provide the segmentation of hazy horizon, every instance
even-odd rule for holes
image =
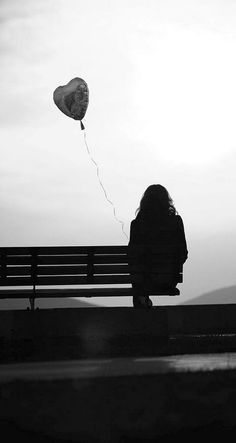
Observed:
[[[78,123],[62,114],[53,103],[53,90],[75,77],[82,77],[89,84],[90,100],[84,121],[89,148],[100,169],[100,175],[110,200],[114,201],[118,218],[122,220],[127,234],[142,195],[149,184],[160,183],[167,188],[184,223],[189,252],[189,258],[184,267],[184,283],[179,287],[183,301],[209,291],[235,284],[236,216],[234,205],[236,179],[235,175],[236,63],[234,55],[236,47],[236,4],[227,0],[179,0],[140,0],[85,2],[78,0],[3,0],[0,5],[1,27],[0,33],[1,91],[0,132],[1,136],[0,193],[1,221],[0,246],[127,244],[127,239],[113,216],[112,208],[105,199],[96,175],[96,170],[87,153],[83,134]],[[162,297],[161,304],[175,303],[172,297]]]

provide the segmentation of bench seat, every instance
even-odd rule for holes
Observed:
[[[72,297],[98,297],[133,296],[133,291],[132,287],[128,288],[71,288],[65,289],[60,288],[56,289],[54,288],[44,289],[40,288],[32,289],[14,289],[0,290],[0,299],[9,298],[30,298],[31,296],[43,298],[49,298]],[[179,295],[180,293],[179,289],[175,288],[169,288],[171,289],[156,290],[153,295]]]

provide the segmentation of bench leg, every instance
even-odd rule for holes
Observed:
[[[35,285],[33,288],[33,296],[29,298],[30,308],[31,311],[34,311],[35,309]]]

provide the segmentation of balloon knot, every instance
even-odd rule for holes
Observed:
[[[82,130],[86,129],[85,128],[82,122],[83,121],[80,121],[81,129]]]

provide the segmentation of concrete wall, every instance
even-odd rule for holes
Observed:
[[[138,310],[131,308],[124,307],[120,308],[102,308],[48,309],[44,309],[33,311],[0,311],[0,338],[11,339],[29,338],[80,337],[87,339],[95,337],[105,337],[107,338],[121,335],[125,336],[129,335],[159,337],[175,334],[195,334],[236,333],[236,305],[204,305],[170,306],[155,307],[149,310]]]

